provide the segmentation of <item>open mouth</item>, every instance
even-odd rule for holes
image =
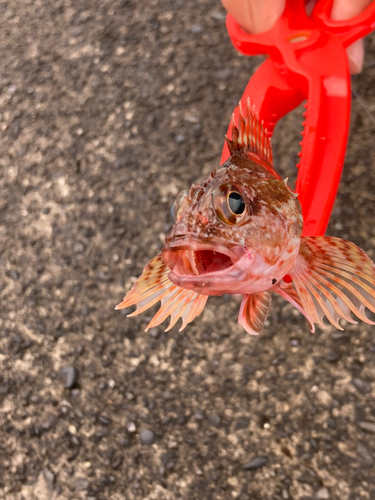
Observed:
[[[163,251],[163,260],[169,268],[175,275],[184,276],[202,276],[222,272],[233,266],[240,259],[244,252],[242,247],[233,248],[229,249],[219,245],[200,244],[196,242],[191,242],[183,245],[172,242],[165,247]]]

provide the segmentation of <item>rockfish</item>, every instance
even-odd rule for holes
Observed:
[[[231,157],[210,174],[203,185],[193,184],[190,190],[181,192],[174,204],[175,224],[167,236],[161,253],[151,260],[140,277],[116,309],[126,308],[136,304],[137,308],[130,316],[141,313],[161,300],[160,308],[147,327],[155,327],[171,315],[170,329],[182,317],[181,330],[201,313],[209,295],[242,294],[238,321],[248,333],[256,335],[261,332],[271,304],[271,292],[276,292],[298,309],[307,319],[313,332],[315,323],[324,328],[323,317],[341,331],[340,318],[355,324],[350,312],[366,323],[375,324],[366,317],[365,307],[375,313],[375,266],[363,251],[351,242],[332,237],[302,237],[303,223],[301,207],[298,197],[273,169],[270,139],[248,101],[244,113],[241,107],[238,126],[232,121],[232,139],[226,138]]]

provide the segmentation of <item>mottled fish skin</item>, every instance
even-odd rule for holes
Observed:
[[[373,324],[366,316],[365,307],[375,312],[375,266],[363,251],[350,242],[330,237],[302,237],[303,222],[301,207],[297,197],[273,169],[271,143],[248,100],[245,112],[241,108],[238,128],[233,121],[231,139],[226,138],[231,155],[227,161],[211,173],[202,185],[193,184],[189,191],[181,193],[174,204],[175,224],[167,237],[161,254],[153,259],[117,309],[137,304],[137,309],[132,315],[140,313],[160,300],[161,307],[147,327],[159,325],[169,314],[171,318],[170,328],[182,317],[182,329],[203,311],[208,295],[243,294],[239,315],[239,322],[249,334],[257,335],[261,332],[271,304],[271,292],[276,292],[291,303],[306,317],[313,332],[316,324],[325,328],[324,317],[337,328],[341,329],[340,319],[354,323],[351,312],[363,321]]]

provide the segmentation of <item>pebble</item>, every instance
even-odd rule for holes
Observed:
[[[174,395],[169,391],[167,390],[162,393],[162,398],[166,401],[170,401],[174,399]]]
[[[127,425],[127,429],[128,433],[130,433],[131,434],[136,432],[136,426],[134,422],[129,422]]]
[[[87,479],[80,477],[79,477],[75,479],[73,483],[73,486],[76,491],[83,491],[88,489],[89,485],[89,483]]]
[[[215,77],[220,80],[225,80],[229,79],[232,73],[232,69],[230,68],[223,68],[215,73]]]
[[[46,467],[43,471],[43,477],[47,486],[50,492],[51,490],[52,492],[53,488],[55,479],[55,477],[54,473],[47,468]]]
[[[235,431],[245,429],[250,425],[250,419],[246,417],[243,416],[238,418],[235,424]],[[265,423],[264,425],[266,425]]]
[[[120,446],[124,447],[128,447],[130,444],[130,440],[123,436],[120,436],[118,440],[118,441],[120,445]]]
[[[186,140],[186,136],[182,134],[178,134],[175,138],[175,142],[179,144],[185,142]]]
[[[149,446],[153,444],[155,440],[155,435],[153,431],[148,429],[142,429],[140,432],[140,437],[141,443],[146,445]]]
[[[317,492],[315,497],[316,499],[317,500],[329,500],[329,498],[330,498],[328,489],[323,487],[324,488],[320,488]]]
[[[334,418],[330,417],[328,417],[327,422],[328,426],[332,429],[335,430],[337,426],[336,421]]]
[[[242,470],[255,470],[264,467],[268,462],[268,461],[267,457],[255,457],[254,459],[244,465],[243,464]]]
[[[371,385],[368,383],[359,378],[353,378],[352,381],[353,386],[356,388],[359,393],[363,394],[367,394],[372,392]]]
[[[337,352],[331,351],[333,352],[328,353],[326,357],[326,361],[331,363],[335,363],[339,360],[341,356]]]
[[[78,380],[78,370],[73,366],[66,366],[62,368],[61,367],[60,374],[62,377],[64,385],[64,387],[68,389],[74,387]]]
[[[374,464],[374,458],[370,451],[361,443],[358,443],[357,448],[357,454],[358,458],[364,467],[372,467]]]
[[[375,433],[375,422],[361,421],[357,423],[362,430],[372,433]]]
[[[121,454],[116,452],[111,456],[110,461],[111,466],[113,469],[117,469],[121,464],[123,460],[123,458]]]
[[[216,414],[212,414],[209,418],[210,424],[216,427],[218,427],[219,426],[221,422],[221,418],[220,415]]]
[[[154,327],[148,330],[148,334],[152,337],[154,338],[158,338],[160,334],[160,330],[158,328]]]
[[[205,413],[203,411],[199,410],[197,410],[194,415],[196,420],[199,421],[204,420],[205,416]]]
[[[103,415],[99,415],[98,417],[98,421],[101,425],[106,426],[110,425],[111,421],[112,420]]]
[[[344,333],[340,332],[335,332],[331,333],[331,338],[334,340],[340,340],[346,336]]]
[[[198,34],[202,32],[203,31],[203,27],[200,25],[193,25],[191,29],[191,32],[195,34]]]

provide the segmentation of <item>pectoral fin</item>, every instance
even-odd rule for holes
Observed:
[[[324,315],[332,325],[341,330],[340,319],[344,319],[351,323],[357,323],[351,316],[351,311],[364,322],[371,324],[375,323],[366,317],[365,307],[375,312],[375,265],[366,254],[354,244],[348,241],[331,237],[303,237],[295,268],[289,273],[303,309],[306,317],[324,329],[325,325],[323,321]]]
[[[267,317],[271,303],[271,294],[265,291],[249,295],[244,295],[242,301],[239,313],[238,321],[249,334],[254,335],[258,335],[262,331],[264,323]]]
[[[315,331],[314,323],[312,319],[309,314],[305,311],[298,294],[295,289],[293,283],[287,283],[282,281],[278,287],[274,291],[280,295],[288,301],[302,313],[305,317],[309,323],[311,332]]]
[[[137,310],[127,316],[134,316],[139,314],[154,305],[156,302],[161,301],[161,307],[146,328],[146,332],[149,328],[159,325],[170,315],[171,319],[170,324],[166,330],[167,331],[175,325],[180,317],[183,321],[180,331],[184,329],[186,325],[202,312],[207,300],[208,296],[202,295],[190,290],[184,289],[172,283],[168,277],[169,270],[162,259],[161,255],[158,255],[145,267],[143,272],[132,288],[126,295],[123,301],[115,307],[118,309],[122,309],[133,305],[137,305]]]

